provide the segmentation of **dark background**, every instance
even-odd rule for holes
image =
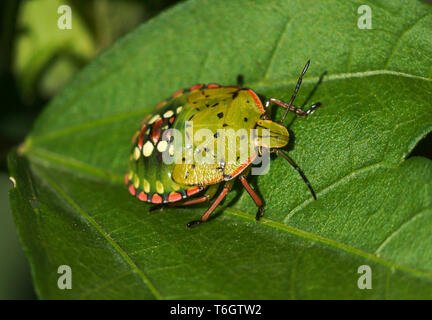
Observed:
[[[12,185],[8,178],[7,165],[7,153],[15,146],[21,143],[31,128],[32,123],[45,105],[69,80],[78,71],[97,55],[124,34],[151,18],[163,10],[180,1],[172,0],[69,0],[1,0],[0,5],[0,88],[2,105],[0,127],[0,299],[35,299],[29,268],[19,244],[9,205],[8,191]],[[52,31],[57,30],[58,6],[66,4],[72,8],[72,30],[65,30],[66,38],[57,38]],[[432,136],[429,135],[419,143],[410,156],[421,155],[432,159]]]

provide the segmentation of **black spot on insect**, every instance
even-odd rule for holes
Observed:
[[[182,162],[186,162],[184,161],[186,160],[184,156],[182,159]]]
[[[211,96],[209,95],[205,95],[206,98],[209,98]]]
[[[197,101],[194,101],[191,103],[196,104],[197,104]]]
[[[187,170],[185,177],[185,179],[187,179],[189,174],[189,172]]]
[[[201,110],[199,108],[195,108],[197,109],[195,110],[199,112]]]
[[[193,114],[188,120],[189,121],[191,121],[194,116]]]
[[[240,160],[240,156],[237,156],[236,160],[239,161]]]
[[[221,112],[217,114],[218,118],[222,118],[223,116],[223,112]]]
[[[217,132],[214,134],[214,138],[218,138],[219,136],[219,132]]]
[[[192,164],[191,167],[193,169],[195,169],[196,165],[194,164]]]
[[[221,126],[226,127],[229,125],[225,123]]]
[[[207,103],[205,104],[207,108],[211,105]]]
[[[232,178],[232,176],[228,174],[223,174],[224,181],[225,180],[231,180]]]
[[[238,96],[238,92],[240,91],[235,91],[234,93],[233,91],[232,98],[233,99],[234,99]]]
[[[206,147],[205,147],[202,149],[206,152],[207,152],[211,151]]]
[[[247,122],[248,120],[248,118],[246,117],[244,117],[244,122]]]
[[[250,101],[248,100],[246,100],[246,103],[250,103]]]
[[[219,103],[219,102],[214,103],[211,107],[215,107],[220,104]]]

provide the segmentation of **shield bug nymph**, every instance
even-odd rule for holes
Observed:
[[[242,184],[258,207],[256,219],[261,217],[263,209],[263,201],[249,184],[246,178],[249,173],[252,163],[257,156],[266,153],[274,153],[282,157],[297,170],[308,187],[315,200],[317,195],[303,172],[296,164],[282,149],[289,141],[288,131],[283,122],[288,112],[293,112],[297,115],[305,118],[312,114],[322,103],[315,103],[306,111],[293,105],[303,77],[309,66],[309,60],[302,71],[292,96],[288,103],[275,98],[261,99],[252,89],[244,87],[239,83],[235,86],[223,86],[216,84],[199,84],[178,91],[157,105],[154,112],[146,116],[139,129],[132,138],[132,147],[129,159],[129,171],[124,178],[131,194],[140,200],[158,205],[183,206],[206,202],[216,196],[215,200],[200,219],[187,223],[188,228],[205,222],[231,189],[235,180],[239,179]],[[173,130],[188,134],[186,125],[192,121],[195,128],[204,128],[210,132],[216,145],[220,137],[219,132],[226,129],[241,130],[255,130],[257,138],[247,141],[252,152],[246,157],[239,157],[239,148],[228,145],[225,150],[234,160],[229,162],[225,156],[219,158],[208,148],[193,142],[189,147],[195,152],[198,148],[199,153],[210,154],[210,158],[215,157],[213,162],[200,162],[192,158],[191,162],[186,159],[186,147],[181,152],[182,156],[179,162],[165,163],[163,154],[175,155],[176,151],[169,138],[163,139]],[[267,111],[272,104],[285,108],[285,112],[279,121],[272,121]]]

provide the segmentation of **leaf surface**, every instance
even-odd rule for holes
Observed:
[[[359,1],[245,1],[189,1],[176,6],[135,30],[98,57],[65,88],[44,110],[24,144],[9,156],[10,171],[17,183],[10,196],[16,225],[31,266],[38,296],[42,298],[246,299],[321,299],[325,298],[376,299],[432,298],[432,163],[430,159],[408,156],[416,144],[432,130],[432,8],[425,3],[414,1],[376,1],[367,4],[372,8],[373,30],[357,28]],[[131,197],[123,184],[131,138],[143,117],[160,101],[179,89],[198,83],[234,84],[237,74],[244,74],[246,85],[263,95],[288,100],[307,59],[313,61],[296,100],[298,105],[320,101],[324,106],[307,119],[288,119],[291,140],[287,150],[304,171],[317,192],[318,200],[314,201],[300,177],[282,158],[272,159],[269,174],[251,177],[250,181],[266,202],[264,217],[260,223],[253,221],[256,210],[253,202],[238,184],[211,221],[188,231],[185,224],[201,215],[207,206],[169,209],[148,215],[149,206]],[[73,290],[59,290],[57,268],[65,264],[71,266],[73,273]],[[357,285],[361,265],[371,266],[373,290],[360,290]],[[282,110],[276,110],[275,119],[281,118]],[[328,72],[320,84],[316,85],[324,72]]]

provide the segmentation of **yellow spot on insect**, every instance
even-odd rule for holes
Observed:
[[[148,123],[148,124],[152,124],[158,120],[159,118],[160,120],[160,116],[161,115],[157,114],[151,118]]]
[[[138,147],[135,147],[134,152],[134,159],[137,160],[139,159],[141,153]]]
[[[176,109],[176,113],[179,114],[182,110],[182,108],[184,107],[180,106]]]
[[[162,183],[158,180],[156,182],[156,189],[157,193],[162,194],[164,193],[164,188]]]
[[[174,146],[172,143],[169,148],[169,155],[172,156],[174,155],[174,150],[175,152]]]
[[[152,154],[154,147],[151,141],[148,141],[144,144],[143,149],[143,155],[146,157],[150,156]]]
[[[162,153],[163,152],[167,149],[168,144],[167,141],[162,140],[162,141],[159,142],[157,146],[158,151]]]
[[[134,186],[136,190],[139,186],[139,177],[136,175],[135,174],[134,181]]]
[[[145,179],[143,179],[143,188],[145,193],[149,193],[150,191],[150,186],[149,182]]]
[[[174,115],[174,112],[171,110],[169,110],[163,114],[164,119],[165,118],[169,118]]]
[[[179,185],[175,183],[172,184],[172,189],[175,191],[177,191],[181,189]]]
[[[133,179],[134,174],[132,170],[130,170],[128,175],[128,179],[131,180]]]

